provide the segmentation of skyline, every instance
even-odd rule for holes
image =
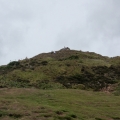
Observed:
[[[112,57],[116,56],[120,56],[120,50],[119,52],[120,42],[120,22],[119,24],[120,18],[120,0],[90,0],[92,1],[86,0],[60,0],[62,1],[53,0],[49,1],[47,0],[41,1],[43,0],[20,0],[22,1],[16,0],[0,0],[0,17],[1,15],[0,24],[0,65],[8,64],[11,61],[22,59],[25,59],[26,57],[30,58],[37,55],[41,53],[47,52],[56,51],[64,47],[69,47],[70,49],[86,51],[94,52],[102,55]]]

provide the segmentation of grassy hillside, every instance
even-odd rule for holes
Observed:
[[[120,71],[120,57],[109,58],[109,57],[104,56],[91,52],[85,52],[81,51],[71,50],[68,48],[64,48],[58,51],[47,53],[43,53],[36,56],[32,58],[28,59],[27,58],[23,60],[19,61],[13,61],[9,63],[10,64],[4,66],[0,66],[0,87],[3,88],[7,87],[8,88],[13,87],[17,87],[22,88],[20,87],[29,88],[33,87],[37,88],[46,89],[64,88],[85,89],[102,90],[111,91],[115,90],[117,87],[117,91],[119,91],[120,75],[119,77]],[[116,93],[119,94],[119,92]]]
[[[0,119],[3,120],[120,120],[120,75],[120,57],[115,57],[111,58],[104,56],[91,52],[87,52],[72,50],[65,48],[58,51],[47,53],[43,53],[36,56],[32,58],[17,61],[13,61],[6,65],[0,67]]]
[[[70,89],[64,89],[50,90],[30,89],[26,89],[21,88],[11,89],[6,88],[4,89],[0,89],[0,119],[3,120],[120,120],[120,96],[114,96],[114,95],[101,92],[96,92],[80,90]]]

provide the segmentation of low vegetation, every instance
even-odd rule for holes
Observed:
[[[47,90],[43,90],[31,88],[32,89],[24,88],[16,88],[12,89],[8,88],[3,88],[5,89],[0,89],[0,119],[5,120],[120,120],[120,101],[119,103],[120,96],[115,96],[112,94],[105,93],[101,92],[95,92],[82,90],[72,89],[67,89]]]
[[[54,52],[40,54],[30,59],[26,58],[26,59],[19,61],[13,61],[9,63],[10,64],[4,66],[0,66],[0,87],[3,88],[7,87],[8,88],[15,87],[22,88],[20,87],[28,88],[33,87],[42,89],[63,88],[71,88],[80,89],[81,87],[79,86],[85,86],[81,89],[92,89],[96,91],[103,90],[107,90],[111,91],[115,90],[113,86],[117,87],[116,91],[119,91],[120,75],[119,77],[120,71],[120,67],[119,62],[120,58],[118,57],[111,58],[99,55],[99,54],[94,53],[90,52],[86,52],[71,50],[69,48],[65,48],[58,51]],[[110,88],[112,89],[107,89]]]
[[[16,61],[12,61],[6,65],[0,67],[0,119],[5,120],[120,120],[120,75],[120,57],[111,58],[104,56],[91,52],[85,52],[68,49],[70,48],[65,48],[58,51],[47,53],[43,53],[29,59],[27,58],[23,60]]]

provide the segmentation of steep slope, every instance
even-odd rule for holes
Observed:
[[[21,60],[22,61],[14,61],[5,66],[1,66],[0,69],[0,87],[33,87],[46,89],[55,88],[65,88],[86,89],[103,90],[107,90],[111,91],[115,89],[117,85],[118,86],[119,86],[120,78],[119,73],[120,75],[120,67],[119,63],[120,57],[109,58],[109,57],[104,56],[91,52],[85,52],[81,51],[71,50],[68,48],[64,48],[62,49],[54,52],[54,51],[47,53],[43,53],[33,57],[33,58]]]

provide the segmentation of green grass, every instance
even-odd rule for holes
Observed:
[[[3,120],[120,120],[120,67],[119,65],[120,57],[116,57],[112,58],[102,56],[98,54],[91,52],[85,52],[73,50],[61,50],[54,53],[46,53],[40,54],[30,59],[25,59],[21,61],[11,61],[8,65],[0,66],[0,119]],[[103,90],[108,93],[99,92]],[[94,91],[100,91],[98,92],[92,92]]]
[[[109,93],[96,92],[80,90],[68,89],[45,90],[33,89],[28,89],[20,88],[10,89],[4,88],[6,89],[0,89],[0,119],[5,120],[56,120],[115,120],[120,119],[120,96],[114,96],[113,94]]]
[[[73,50],[62,50],[64,49],[54,52],[40,54],[32,58],[28,59],[27,58],[23,60],[19,61],[13,61],[6,65],[2,66],[0,66],[0,88],[14,88],[12,87],[21,88],[28,88],[33,87],[42,89],[53,88],[53,89],[58,87],[59,88],[80,88],[78,84],[82,85],[80,86],[85,86],[85,90],[86,89],[100,90],[120,82],[120,68],[119,64],[120,58],[118,57],[111,58],[103,56],[100,55],[92,52],[85,52]]]

